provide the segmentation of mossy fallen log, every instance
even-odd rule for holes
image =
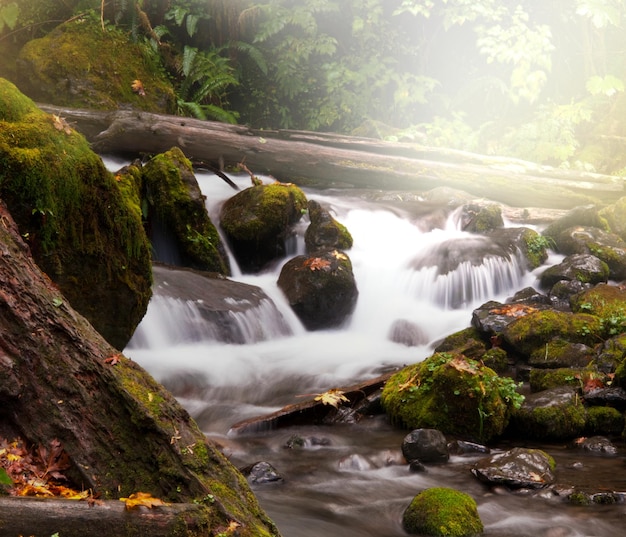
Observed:
[[[363,138],[297,131],[260,131],[243,126],[135,111],[93,112],[41,105],[42,109],[63,117],[87,137],[96,151],[102,154],[157,154],[178,145],[189,159],[211,163],[218,168],[222,165],[235,166],[241,162],[256,173],[272,175],[280,181],[328,187],[425,190],[441,186],[453,187],[516,207],[541,207],[565,209],[584,204],[610,202],[624,194],[623,178],[598,174],[561,170],[514,159],[430,147],[419,144],[386,142]]]
[[[170,503],[200,502],[204,531],[181,534],[214,536],[217,529],[235,522],[240,537],[278,536],[279,532],[260,508],[245,479],[213,444],[209,442],[188,414],[171,395],[139,366],[122,355],[106,342],[84,318],[74,311],[58,289],[36,266],[5,204],[0,200],[0,391],[0,437],[9,440],[18,437],[29,444],[47,446],[52,439],[59,440],[70,460],[65,475],[76,490],[91,490],[105,500],[143,492]],[[130,530],[115,535],[138,535]]]

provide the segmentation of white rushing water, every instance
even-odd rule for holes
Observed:
[[[274,302],[271,311],[237,319],[247,337],[245,344],[226,344],[216,341],[213,330],[199,315],[192,302],[155,296],[125,354],[138,362],[174,393],[208,436],[218,441],[232,461],[240,467],[262,459],[271,462],[285,478],[283,484],[254,488],[263,507],[277,524],[284,537],[318,537],[325,534],[346,537],[400,537],[406,535],[401,526],[402,513],[416,493],[430,486],[451,486],[469,493],[477,500],[487,537],[607,537],[620,534],[622,511],[583,511],[544,500],[489,493],[468,471],[473,459],[455,457],[446,465],[429,468],[427,474],[410,473],[405,465],[390,463],[401,458],[399,448],[406,431],[395,430],[382,417],[351,425],[296,427],[240,437],[228,436],[231,425],[241,420],[266,413],[334,387],[345,386],[376,375],[389,368],[420,361],[432,354],[433,344],[446,335],[469,326],[472,309],[488,300],[503,300],[522,288],[536,284],[536,273],[526,273],[515,259],[488,257],[482,265],[454,257],[459,250],[448,245],[461,244],[471,249],[483,240],[459,230],[455,213],[446,210],[447,217],[429,219],[429,223],[403,210],[401,203],[376,202],[356,191],[305,191],[308,197],[330,207],[335,217],[349,229],[355,241],[349,252],[359,292],[357,307],[348,321],[340,328],[308,333],[293,314],[276,284],[282,262],[259,275],[242,275],[233,260],[233,280],[260,286]],[[213,174],[197,174],[211,218],[218,224],[221,203],[236,192]],[[424,340],[421,345],[411,347],[390,341],[389,332],[396,321],[404,321],[419,328]],[[293,433],[309,439],[308,447],[298,450],[284,448]],[[306,219],[302,221],[290,255],[302,252]],[[107,158],[109,169],[116,169],[124,163]],[[250,184],[249,177],[236,178],[242,189]],[[440,260],[456,269],[442,272]]]

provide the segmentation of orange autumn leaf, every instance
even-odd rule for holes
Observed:
[[[107,364],[114,366],[120,363],[122,355],[120,354],[115,354],[105,359],[104,362]]]
[[[167,505],[160,499],[153,497],[150,493],[138,492],[133,494],[132,494],[127,498],[120,498],[120,501],[124,501],[126,505],[126,509],[131,509],[142,506],[146,507],[151,508],[155,506],[160,506]]]
[[[308,268],[312,271],[321,270],[325,270],[331,266],[331,262],[327,260],[317,257],[313,258],[310,258],[304,261],[303,265]]]
[[[473,375],[477,374],[476,367],[471,364],[461,357],[457,356],[448,362],[448,365],[460,372],[466,372]]]
[[[145,96],[145,90],[141,80],[137,79],[132,82],[131,87],[134,93],[138,94],[140,96]]]
[[[52,115],[53,125],[57,130],[62,131],[69,135],[72,131],[69,125],[63,117],[53,114]]]
[[[521,317],[530,313],[538,311],[536,308],[529,306],[521,304],[508,304],[510,305],[505,305],[500,308],[491,309],[489,312],[490,314],[503,315],[510,317]]]

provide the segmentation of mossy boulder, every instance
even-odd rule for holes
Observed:
[[[282,267],[278,280],[278,286],[286,297],[292,309],[307,329],[314,330],[338,327],[353,311],[358,298],[358,291],[349,256],[338,250],[320,252],[315,256],[300,255],[291,259]]]
[[[478,512],[475,500],[466,493],[454,489],[443,487],[433,487],[425,490],[413,498],[411,503],[404,512],[402,521],[404,529],[409,533],[438,537],[469,537],[480,535],[484,528]]]
[[[500,205],[490,204],[486,205],[474,204],[468,204],[462,207],[461,220],[461,226],[464,231],[476,233],[484,233],[504,226],[502,212]]]
[[[550,368],[585,367],[590,364],[596,356],[596,352],[594,348],[580,343],[572,343],[558,336],[546,343],[544,347],[537,348],[532,351],[527,362],[533,367],[546,369]]]
[[[590,372],[580,369],[563,368],[549,369],[541,369],[535,368],[530,371],[529,378],[529,384],[532,392],[538,392],[563,386],[569,386],[575,388],[579,388],[584,384],[584,379],[589,377]]]
[[[622,197],[614,203],[603,208],[599,212],[599,216],[608,223],[610,231],[620,236],[626,242],[626,197]]]
[[[590,435],[610,435],[619,436],[624,429],[625,422],[623,413],[615,408],[607,406],[593,406],[588,408],[587,413],[587,422],[585,434]]]
[[[592,288],[577,294],[570,299],[572,310],[576,312],[583,312],[597,317],[600,323],[601,335],[604,338],[620,335],[626,332],[626,289],[613,285],[599,284]]]
[[[243,271],[248,272],[257,272],[271,262],[287,254],[287,242],[294,235],[293,227],[301,218],[308,205],[305,194],[295,185],[276,182],[268,185],[256,185],[240,192],[226,201],[221,209],[220,220],[221,226]]]
[[[156,251],[155,258],[171,264],[228,275],[230,271],[229,261],[223,244],[216,228],[210,219],[205,204],[205,199],[199,188],[190,162],[178,147],[157,155],[145,164],[142,169],[143,189],[148,209],[147,219],[155,240],[158,233],[161,240],[167,243],[162,252]]]
[[[561,263],[551,266],[541,273],[540,279],[542,287],[549,288],[561,281],[577,281],[583,283],[595,284],[603,282],[607,282],[610,272],[608,265],[603,261],[595,256],[590,254],[573,254],[566,257]]]
[[[507,431],[512,435],[520,438],[546,441],[550,440],[559,441],[571,439],[583,435],[586,428],[587,422],[587,411],[576,388],[563,386],[528,395],[520,408],[515,410],[511,418],[509,427]]]
[[[155,55],[147,44],[133,40],[129,34],[108,26],[103,30],[97,17],[86,15],[61,25],[44,37],[29,41],[21,50],[18,60],[18,84],[27,95],[35,100],[58,105],[78,108],[105,109],[129,108],[164,113],[173,113],[175,104],[175,96],[172,85],[165,75]],[[142,83],[143,93],[133,88],[136,80]]]
[[[556,338],[574,343],[582,343],[591,346],[598,342],[602,333],[602,325],[600,319],[596,316],[584,313],[574,313],[551,310],[540,310],[531,312],[514,320],[504,328],[502,335],[504,342],[517,353],[528,358],[535,351],[545,350],[545,346]]]
[[[413,429],[422,428],[438,429],[442,432],[485,442],[502,434],[507,425],[511,411],[520,404],[523,397],[516,391],[517,385],[511,378],[501,377],[478,361],[470,359],[461,354],[437,353],[422,362],[404,368],[388,379],[381,396],[381,403],[392,421],[402,426]]]
[[[478,329],[473,327],[468,327],[447,336],[434,348],[435,352],[439,353],[452,352],[458,354],[462,354],[468,358],[475,359],[480,359],[486,352],[489,346]]]
[[[333,217],[328,210],[321,206],[320,203],[314,200],[309,200],[308,205],[308,211],[310,222],[305,233],[305,244],[307,253],[313,253],[317,251],[331,249],[346,250],[351,248],[353,244],[353,239],[347,228]]]
[[[151,295],[151,262],[150,247],[143,227],[138,198],[131,194],[134,187],[129,184],[126,190],[120,189],[112,174],[108,172],[99,156],[92,152],[84,137],[76,132],[60,118],[42,112],[10,82],[0,78],[0,194],[29,244],[36,262],[59,287],[71,304],[116,348],[125,346],[145,312]]]

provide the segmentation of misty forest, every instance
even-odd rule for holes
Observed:
[[[0,536],[85,537],[93,535],[169,537],[401,537],[411,534],[432,537],[611,537],[622,533],[626,492],[626,0],[0,0]]]

